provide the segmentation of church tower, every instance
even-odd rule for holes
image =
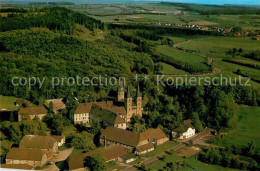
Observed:
[[[117,100],[119,101],[123,101],[125,97],[124,98],[125,94],[123,85],[120,85],[119,90],[118,88],[118,93]]]
[[[141,116],[142,118],[142,95],[140,91],[139,85],[138,84],[137,97],[137,106],[136,111],[137,115]]]
[[[132,109],[132,97],[131,96],[129,87],[128,86],[127,100],[127,105],[126,103],[127,107],[126,105],[127,109],[127,119],[126,117],[127,121],[128,122],[129,122],[131,117],[132,117],[133,114]]]

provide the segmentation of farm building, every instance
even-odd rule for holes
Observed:
[[[196,131],[192,124],[192,121],[190,120],[185,120],[180,126],[175,129],[174,130],[172,133],[173,137],[175,138],[182,139],[186,139],[191,137],[194,136]]]

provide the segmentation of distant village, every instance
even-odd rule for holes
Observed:
[[[107,101],[83,103],[78,104],[75,111],[70,118],[75,125],[79,124],[83,124],[86,126],[95,121],[102,122],[102,124],[105,128],[98,139],[102,147],[90,152],[74,154],[67,153],[63,159],[68,158],[68,164],[69,170],[84,170],[84,160],[87,156],[91,156],[95,154],[100,154],[105,158],[106,162],[115,161],[121,163],[130,163],[136,160],[138,156],[154,151],[159,146],[169,141],[171,139],[159,128],[152,128],[140,133],[129,130],[128,127],[132,117],[136,115],[142,117],[144,112],[142,102],[142,94],[138,85],[135,99],[128,87],[126,92],[124,87],[120,86],[117,93],[117,101]],[[59,161],[60,155],[64,155],[65,152],[57,149],[66,143],[66,138],[64,134],[58,135],[52,135],[49,133],[46,135],[25,135],[22,139],[17,147],[12,147],[6,156],[6,163],[1,165],[2,168],[24,169],[29,170],[42,167],[48,163],[49,164]],[[47,114],[51,103],[52,105],[54,114],[59,116],[59,111],[67,108],[62,99],[51,99],[45,101],[45,107],[21,107],[18,112],[18,122],[19,122],[25,119],[33,119],[36,117],[41,121]],[[196,131],[191,120],[185,120],[180,126],[176,128],[172,134],[174,141],[181,142],[186,142],[191,141],[193,137],[196,137]],[[194,146],[192,149],[186,148],[182,149],[187,151],[191,150],[193,154],[197,153],[199,149],[194,150]],[[21,102],[17,101],[16,105],[21,105]],[[197,137],[201,138],[204,134]]]

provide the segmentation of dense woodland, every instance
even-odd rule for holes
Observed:
[[[66,77],[87,76],[91,77],[99,75],[116,76],[124,76],[129,79],[128,84],[132,90],[139,83],[143,97],[143,101],[147,114],[143,118],[133,117],[131,121],[131,130],[138,132],[142,132],[149,128],[161,127],[170,137],[172,130],[186,119],[192,118],[197,131],[201,131],[203,127],[208,126],[216,129],[236,127],[238,119],[236,113],[239,104],[255,106],[260,105],[260,100],[254,88],[239,86],[181,86],[177,88],[173,86],[162,87],[155,84],[154,80],[134,82],[131,78],[135,74],[148,74],[152,77],[155,72],[156,62],[164,62],[192,73],[199,73],[208,72],[212,69],[202,70],[153,53],[153,47],[159,44],[172,45],[172,41],[159,35],[163,34],[163,30],[148,31],[141,28],[131,30],[130,26],[122,29],[111,26],[107,30],[103,23],[81,14],[64,8],[56,7],[52,8],[43,8],[23,14],[11,14],[7,17],[0,17],[1,30],[0,37],[0,94],[27,99],[37,105],[42,105],[45,99],[56,98],[66,98],[67,104],[67,110],[62,111],[60,115],[54,115],[51,108],[42,123],[36,117],[33,121],[11,122],[15,120],[11,116],[9,121],[5,121],[0,127],[1,139],[3,146],[1,156],[5,156],[12,143],[18,143],[25,134],[36,134],[45,135],[48,130],[54,135],[67,134],[67,145],[87,151],[95,149],[100,144],[96,141],[103,127],[98,123],[93,123],[91,127],[87,128],[83,125],[74,126],[69,119],[79,102],[84,102],[105,100],[111,97],[116,97],[117,86],[98,87],[86,86],[72,86],[67,85],[51,88],[51,77]],[[10,79],[15,76],[22,77],[32,76],[46,79],[44,86],[40,89],[38,84],[30,89],[26,86],[12,86]],[[74,35],[77,25],[83,25],[93,33],[97,31],[107,32],[103,39],[92,41],[82,39]],[[173,34],[179,33],[183,34],[187,31],[173,30]],[[207,159],[207,150],[204,156],[201,156],[201,160]],[[198,31],[191,31],[190,34],[201,34]],[[244,168],[255,168],[251,165]],[[76,96],[79,101],[74,101]],[[201,32],[202,35],[209,32]]]

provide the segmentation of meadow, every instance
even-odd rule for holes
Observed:
[[[222,138],[215,141],[215,144],[220,146],[235,145],[246,146],[249,142],[253,141],[255,146],[259,151],[260,149],[260,136],[259,132],[260,128],[260,108],[258,107],[252,107],[248,106],[240,105],[239,110],[237,114],[238,118],[238,123],[236,128],[230,131],[227,135]]]
[[[6,96],[0,95],[0,110],[15,110],[19,108],[13,104],[15,103],[13,102],[17,102],[15,101],[20,99],[12,96]]]
[[[206,60],[203,57],[196,55],[184,52],[184,51],[176,49],[177,48],[162,45],[161,46],[157,46],[156,51],[157,52],[164,55],[168,56],[174,59],[175,60],[181,61],[189,64],[200,68],[207,69],[207,67],[203,62]]]

